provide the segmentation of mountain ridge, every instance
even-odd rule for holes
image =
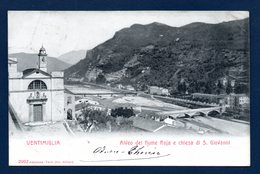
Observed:
[[[38,55],[34,53],[29,53],[21,52],[19,53],[13,53],[8,55],[8,57],[12,57],[17,58],[18,64],[18,71],[20,71],[20,72],[26,69],[33,68],[37,67]],[[48,72],[59,71],[63,71],[71,65],[58,59],[54,57],[51,57],[47,56],[47,70]]]
[[[135,24],[117,31],[113,37],[105,42],[88,51],[85,58],[78,63],[65,70],[65,77],[83,77],[87,81],[94,81],[99,74],[103,74],[109,83],[126,83],[138,86],[143,85],[152,85],[168,87],[176,87],[177,83],[182,79],[186,80],[188,84],[192,84],[193,82],[202,80],[212,86],[219,79],[228,76],[235,69],[239,75],[240,68],[245,69],[245,73],[248,78],[249,70],[249,56],[248,25],[249,19],[247,19],[218,23],[220,24],[193,23],[180,27],[172,27],[167,25],[154,23],[145,25]]]
[[[60,60],[64,62],[68,63],[72,65],[75,64],[80,61],[80,60],[85,58],[86,54],[87,51],[85,50],[74,50],[67,52],[57,57]]]

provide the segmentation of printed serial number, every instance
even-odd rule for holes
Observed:
[[[29,160],[18,160],[18,163],[27,163],[25,164],[29,163]]]

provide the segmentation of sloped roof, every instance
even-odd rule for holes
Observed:
[[[64,92],[69,94],[73,94],[74,96],[74,93],[68,89],[66,88],[64,88]]]
[[[131,119],[133,119],[133,126],[137,128],[145,130],[150,132],[154,132],[163,127],[164,127],[164,123],[159,122],[152,120],[139,117],[135,117]]]
[[[14,64],[19,63],[17,61],[12,59],[13,58],[8,58],[8,64]]]
[[[47,76],[51,76],[50,77],[52,76],[48,73],[37,68],[30,68],[23,71],[23,78],[28,76],[36,72],[37,74],[37,72]]]

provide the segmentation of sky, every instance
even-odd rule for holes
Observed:
[[[111,38],[112,38],[115,32],[123,28],[129,27],[134,24],[148,24],[154,22],[158,22],[166,24],[170,26],[179,27],[194,22],[217,23],[246,18],[249,17],[249,13],[245,11],[8,11],[8,53],[26,52],[27,53],[38,53],[38,51],[42,45],[46,48],[47,54],[50,56],[57,57],[72,50],[89,50]]]

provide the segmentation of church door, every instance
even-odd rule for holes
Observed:
[[[33,109],[34,119],[35,122],[39,121],[43,121],[42,105],[43,104],[35,104]]]

